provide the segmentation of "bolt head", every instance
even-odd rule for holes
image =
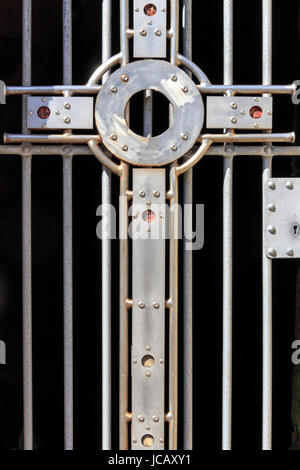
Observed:
[[[176,75],[172,75],[171,80],[175,82],[178,80],[177,76]]]
[[[237,122],[237,118],[235,117],[231,117],[231,122],[234,124],[238,123]]]
[[[292,190],[294,189],[294,186],[292,181],[288,181],[285,186],[286,186],[287,189]]]
[[[160,364],[164,365],[162,364],[164,364],[164,360],[162,359],[160,359]]]
[[[117,88],[114,86],[111,87],[111,92],[113,93],[117,93]]]
[[[31,110],[29,111],[28,112],[29,115],[33,115],[33,111]]]
[[[272,234],[275,234],[276,232],[276,227],[271,225],[269,226],[268,227],[268,232]]]
[[[67,102],[65,103],[64,104],[65,109],[69,109],[67,110],[71,109],[71,104]]]
[[[266,113],[270,116],[272,116],[272,111],[270,110]]]
[[[277,253],[275,249],[274,248],[270,248],[269,250],[268,248],[268,252],[269,256],[274,257],[278,256],[277,255]]]
[[[150,234],[151,231],[151,227],[148,227],[147,230]]]
[[[140,32],[140,35],[144,37],[147,36],[147,31],[143,29],[142,29],[138,32]]]
[[[187,86],[184,86],[182,89],[182,90],[184,93],[188,93],[189,90]]]
[[[145,203],[149,206],[151,206],[151,204],[152,204],[150,200],[149,200]]]
[[[139,8],[135,8],[135,12],[139,12],[140,11]]]
[[[46,98],[42,98],[42,102],[46,103],[45,102],[47,101]]]
[[[129,81],[129,77],[128,74],[122,74],[121,76],[121,80],[126,83],[127,82]]]
[[[241,115],[245,116],[245,114],[246,114],[244,110],[242,110],[241,113]]]
[[[153,306],[155,309],[159,309],[160,306],[158,302],[154,302],[153,305]]]
[[[269,181],[268,184],[269,189],[274,190],[276,189],[276,185],[275,182],[271,181]]]
[[[274,204],[268,204],[268,210],[271,212],[275,212],[276,210],[276,208]]]
[[[60,111],[58,110],[56,110],[55,114],[59,116],[60,115]]]
[[[237,107],[237,103],[233,103],[235,102],[231,103],[231,108],[233,109],[237,109],[238,105]]]
[[[149,430],[151,429],[149,425],[148,425],[145,427],[147,431],[151,431]]]
[[[159,422],[159,417],[155,415],[152,417],[153,422],[154,421],[155,422]]]
[[[294,255],[294,251],[293,250],[289,248],[286,253],[288,256],[293,257]]]
[[[173,151],[177,151],[177,149],[178,149],[176,144],[174,144],[171,146],[171,150]]]
[[[122,150],[125,152],[129,151],[128,150],[128,146],[129,145],[126,144],[122,145]]]
[[[137,364],[137,360],[135,359],[134,358],[132,362],[134,363],[132,364]]]
[[[145,191],[140,191],[139,194],[140,197],[143,198],[144,198],[146,194]]]
[[[254,126],[255,129],[258,129],[259,127],[258,123],[257,125],[256,123]]]
[[[149,377],[147,378],[151,377],[151,372],[149,371],[146,372],[146,377]]]
[[[162,12],[166,12],[168,10],[165,8],[166,7],[162,8]]]
[[[164,444],[162,443],[164,443],[164,439],[161,438],[159,439],[160,443]]]
[[[146,350],[149,351],[151,351],[151,346],[146,346]]]
[[[138,419],[140,422],[144,422],[145,420],[144,416],[143,415],[139,415],[138,418]]]
[[[157,198],[161,197],[160,196],[160,192],[156,190],[156,191],[153,192],[153,196]]]
[[[254,100],[255,102],[259,102],[259,98],[257,96]]]
[[[188,135],[186,133],[182,133],[181,136],[182,140],[187,141],[188,139]]]
[[[116,141],[117,139],[117,134],[116,133],[112,133],[110,136],[111,140]]]
[[[70,124],[71,120],[69,117],[65,117],[67,118],[64,118],[64,122],[67,124]]]
[[[145,309],[145,305],[141,300],[138,304],[139,308],[144,309]]]
[[[138,440],[134,439],[131,441],[135,444],[138,442],[136,441]]]
[[[162,33],[161,34],[161,30],[155,30],[155,35],[159,37],[160,37]]]

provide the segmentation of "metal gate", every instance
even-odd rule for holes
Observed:
[[[120,281],[119,384],[119,449],[177,450],[178,406],[183,406],[183,448],[193,449],[193,376],[199,372],[193,369],[193,250],[183,250],[183,286],[178,285],[178,255],[179,189],[182,183],[184,205],[193,205],[193,168],[203,157],[220,156],[224,158],[223,211],[223,379],[222,402],[222,449],[231,450],[232,420],[232,345],[233,159],[239,156],[261,156],[263,168],[263,263],[262,448],[269,451],[272,446],[272,264],[276,258],[298,258],[300,254],[297,202],[300,189],[298,178],[272,178],[272,157],[277,156],[300,156],[300,147],[274,144],[295,142],[295,133],[272,133],[273,95],[288,95],[297,100],[297,84],[272,85],[272,0],[262,0],[263,16],[263,72],[261,85],[233,85],[233,0],[224,0],[224,80],[217,86],[192,60],[192,0],[156,0],[153,4],[140,0],[120,0],[120,52],[111,57],[112,26],[112,0],[102,0],[102,62],[85,85],[72,85],[72,0],[63,0],[63,85],[31,86],[32,16],[32,0],[23,0],[23,86],[0,83],[0,103],[9,105],[9,96],[21,95],[23,100],[22,134],[5,134],[0,154],[22,156],[23,347],[24,449],[33,449],[32,295],[31,176],[33,155],[61,155],[63,160],[64,341],[64,425],[65,449],[73,449],[73,332],[72,157],[76,155],[95,155],[102,165],[102,205],[111,205],[112,173],[119,178]],[[112,391],[111,380],[112,371],[111,304],[111,238],[112,214],[108,211],[103,217],[110,230],[102,240],[102,449],[111,450],[112,423],[111,410]],[[170,102],[170,128],[160,136],[152,137],[152,97],[154,91],[164,94]],[[144,135],[139,137],[129,129],[130,116],[127,102],[139,91],[144,91]],[[178,354],[183,355],[183,401],[178,404]],[[183,349],[178,351],[178,314],[183,315]],[[142,237],[128,241],[129,206],[133,220],[131,230]],[[169,243],[163,236],[167,218],[165,210],[169,211]],[[191,233],[193,212],[186,210],[185,221]],[[183,289],[183,312],[178,309],[178,290]],[[178,46],[181,32],[183,36],[181,53]],[[206,117],[206,132],[202,131]],[[129,292],[130,278],[133,292]],[[96,127],[93,122],[94,108]]]

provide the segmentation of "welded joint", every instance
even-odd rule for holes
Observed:
[[[174,303],[172,298],[170,298],[166,300],[165,307],[169,309],[171,309],[173,307]]]
[[[169,412],[165,414],[165,421],[169,423],[172,423],[173,421],[173,414],[170,412]]]
[[[127,309],[128,310],[132,309],[133,305],[133,300],[131,299],[126,299],[125,304],[125,305]]]
[[[132,412],[126,411],[125,414],[125,419],[127,423],[132,422]]]

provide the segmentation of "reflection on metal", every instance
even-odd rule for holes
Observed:
[[[272,259],[299,257],[300,221],[296,208],[300,193],[298,179],[272,179],[272,156],[300,155],[300,147],[275,146],[278,142],[291,143],[295,141],[295,133],[272,133],[272,94],[294,95],[297,85],[272,85],[272,0],[263,0],[263,85],[233,85],[233,0],[224,0],[224,84],[214,85],[200,68],[191,61],[192,0],[183,0],[184,55],[179,53],[180,0],[158,0],[154,3],[135,0],[131,19],[128,0],[120,0],[120,52],[111,58],[111,0],[103,0],[103,60],[85,85],[72,85],[72,0],[63,0],[63,22],[64,76],[63,85],[31,86],[31,0],[23,0],[23,86],[7,86],[0,81],[0,103],[4,103],[6,96],[21,95],[23,100],[22,134],[5,134],[0,155],[22,155],[23,259],[23,308],[24,448],[33,449],[32,342],[31,209],[31,155],[61,155],[63,159],[64,207],[64,368],[65,449],[73,449],[73,376],[72,159],[73,155],[94,155],[102,165],[102,202],[111,203],[111,172],[120,178],[119,226],[120,230],[120,299],[119,415],[120,449],[178,449],[178,397],[178,326],[178,212],[180,175],[184,175],[184,201],[192,203],[192,169],[204,156],[219,155],[224,158],[223,297],[223,348],[222,449],[231,449],[232,412],[232,215],[233,162],[235,156],[261,156],[263,163],[264,248],[263,263],[263,450],[272,448]],[[102,304],[102,448],[111,449],[111,415],[111,247],[109,241],[102,244],[102,284],[105,291]],[[192,376],[192,253],[184,254],[184,381],[184,449],[192,449],[192,385],[187,383]],[[163,93],[170,101],[170,127],[162,136],[152,137],[152,90]],[[144,136],[138,136],[130,130],[129,101],[139,91],[145,91]],[[154,229],[165,225],[163,208],[158,212],[155,206],[166,199],[170,207],[169,276],[168,293],[165,284],[165,242],[161,234],[157,239],[151,239]],[[135,235],[141,227],[146,239],[133,239],[132,276],[132,300],[129,295],[129,269],[128,210],[133,198],[133,204],[141,203],[141,209],[134,216],[132,227]],[[208,128],[227,130],[223,133],[201,134],[204,116],[203,95],[215,95],[207,97]],[[72,129],[92,129],[92,104],[94,95],[98,95],[95,112],[97,132],[72,134]],[[29,134],[29,129],[68,129],[65,133]],[[134,41],[134,57],[167,59],[130,62],[130,42]],[[169,351],[165,351],[165,315],[169,315]],[[132,348],[129,354],[129,316],[132,312]],[[169,372],[168,381],[169,397],[165,401],[166,364]],[[132,391],[132,410],[128,409],[130,384]],[[235,129],[251,129],[249,133],[236,133]],[[169,188],[165,187],[165,175],[169,174]],[[299,420],[294,408],[295,428]],[[170,19],[170,27],[167,32],[167,12]],[[168,436],[164,436],[166,421],[168,425]],[[132,373],[131,385],[129,374],[130,366]],[[134,170],[130,165],[142,167]],[[188,225],[193,226],[190,215]],[[118,67],[110,76],[113,67]]]

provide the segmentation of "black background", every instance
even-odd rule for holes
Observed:
[[[40,449],[63,448],[62,216],[62,165],[60,157],[34,156],[33,161],[33,325],[35,446]],[[261,325],[262,321],[261,224],[261,157],[236,157],[234,165],[234,276],[233,445],[235,449],[259,449],[261,441]],[[101,201],[101,166],[94,157],[74,157],[74,309],[75,447],[79,449],[99,449],[101,440],[101,246],[95,232],[97,221],[96,210]],[[194,447],[200,449],[218,450],[221,444],[222,254],[222,192],[223,162],[221,157],[205,157],[194,171],[194,201],[205,205],[205,247],[194,255]],[[0,156],[0,338],[7,343],[7,366],[0,366],[0,449],[18,448],[22,431],[22,350],[21,231],[21,162],[18,156]],[[291,440],[291,344],[294,338],[295,289],[297,261],[275,261],[274,270],[274,449],[287,450]],[[33,1],[33,69],[32,84],[62,84],[62,16],[60,0]],[[234,56],[234,83],[261,83],[262,69],[261,40],[261,0],[235,3]],[[101,61],[101,2],[97,0],[73,0],[73,84],[84,84]],[[198,2],[194,0],[193,27],[193,59],[214,83],[223,83],[222,1]],[[299,78],[299,2],[291,0],[284,2],[274,2],[273,84],[287,84]],[[10,85],[21,85],[21,0],[0,0],[0,78]],[[118,447],[118,363],[118,241],[113,243],[113,353],[114,365],[112,405],[113,413],[114,448]],[[274,99],[274,131],[297,131],[297,110],[287,95]],[[21,132],[21,99],[12,97],[0,109],[0,132]],[[274,158],[274,176],[292,175],[292,163],[289,157]],[[119,52],[119,1],[113,1],[113,53]],[[156,132],[166,127],[167,107],[158,111],[161,102],[156,101],[154,111]],[[132,116],[132,127],[138,130],[143,112],[140,108]],[[113,199],[116,204],[118,195],[118,180],[113,178]],[[180,400],[180,429],[182,418],[182,405]],[[182,432],[178,435],[182,446]]]

